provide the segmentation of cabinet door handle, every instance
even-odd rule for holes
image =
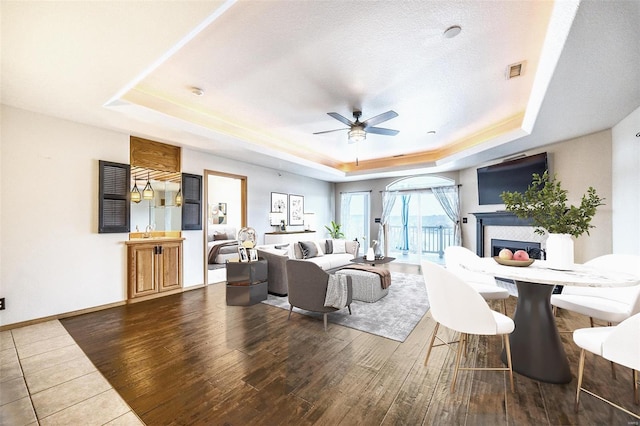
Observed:
[[[154,255],[160,254],[158,252],[158,246],[154,246]]]

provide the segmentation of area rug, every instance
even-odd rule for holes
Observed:
[[[377,302],[371,303],[359,301],[353,301],[351,305],[352,315],[345,309],[328,314],[328,320],[330,324],[338,324],[401,342],[404,341],[429,309],[429,304],[422,275],[408,274],[396,272],[392,272],[392,284],[389,288],[389,293]],[[269,294],[268,299],[262,302],[271,305],[284,309],[289,310],[288,297],[279,297]],[[294,312],[310,316],[322,321],[322,314],[316,313],[294,308]]]

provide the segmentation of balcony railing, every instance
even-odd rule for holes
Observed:
[[[420,230],[417,226],[408,226],[408,237],[409,239],[408,252],[415,253],[419,251],[423,254],[438,254],[442,259],[445,248],[454,244],[455,236],[453,227],[437,226],[422,226]],[[403,251],[402,244],[403,226],[389,226],[389,249],[393,251]]]

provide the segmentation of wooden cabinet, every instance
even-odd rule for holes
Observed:
[[[148,240],[131,240],[127,242],[128,262],[128,284],[129,298],[134,298],[153,295],[182,288],[182,238],[178,239]]]

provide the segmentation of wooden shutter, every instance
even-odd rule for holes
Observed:
[[[183,198],[182,211],[182,230],[202,230],[202,198],[203,194],[202,187],[202,176],[198,175],[183,173],[182,176],[182,194]]]
[[[130,232],[130,202],[129,198],[130,194],[129,190],[130,180],[130,166],[126,164],[115,163],[99,160],[99,220],[98,233],[126,233]]]

